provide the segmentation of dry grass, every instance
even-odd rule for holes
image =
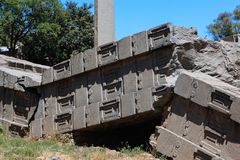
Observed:
[[[62,160],[152,160],[156,159],[150,154],[143,151],[141,147],[137,147],[133,148],[127,147],[122,148],[119,152],[105,148],[97,147],[79,147],[74,145],[70,135],[56,135],[52,137],[49,137],[43,140],[39,141],[14,137],[10,137],[2,131],[0,131],[0,160],[49,160],[50,157],[58,157]]]
[[[43,152],[43,153],[39,158],[38,156],[38,160],[47,160],[49,156],[50,157],[60,157],[65,160],[152,160],[157,159],[152,156],[152,155],[143,152],[139,154],[137,154],[130,156],[127,154],[122,153],[114,150],[110,150],[105,148],[95,147],[79,147],[77,151],[74,153],[70,155],[65,155],[61,153],[57,152]]]

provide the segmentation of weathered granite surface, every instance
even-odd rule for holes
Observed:
[[[151,136],[150,144],[158,151],[169,157],[180,160],[189,159],[224,159],[228,160],[235,159],[239,154],[240,108],[240,92],[239,71],[240,60],[239,56],[240,50],[240,42],[210,41],[197,36],[197,29],[180,27],[167,23],[127,37],[115,42],[111,42],[72,56],[67,60],[50,67],[39,65],[5,56],[0,56],[0,121],[7,126],[10,133],[22,136],[30,134],[34,139],[57,133],[73,133],[76,141],[81,141],[81,132],[85,134],[100,129],[105,129],[134,124],[149,121],[162,117],[162,121],[156,129],[156,133]]]
[[[240,47],[240,42],[234,42],[220,41],[220,42],[203,39],[199,37],[195,34],[197,32],[193,29],[188,30],[181,27],[175,27],[175,34],[172,40],[175,45],[174,49],[174,53],[176,56],[176,60],[179,64],[180,68],[193,71],[199,71],[201,72],[217,78],[231,84],[239,87],[240,65],[239,61]]]
[[[38,107],[38,102],[40,91],[35,87],[40,87],[42,78],[43,71],[49,69],[50,67],[32,63],[27,61],[14,58],[3,55],[0,55],[0,122],[6,127],[10,134],[23,136],[26,135],[29,131],[30,124],[35,115],[35,113]]]
[[[11,83],[15,84],[22,85],[27,88],[30,87],[36,87],[41,85],[42,75],[42,73],[46,70],[50,68],[50,67],[42,65],[32,63],[28,61],[18,59],[13,57],[9,57],[4,55],[0,55],[0,71],[1,73],[2,71],[4,79],[8,79],[5,77],[12,77],[9,81],[13,81]],[[6,80],[5,85],[5,87],[10,87],[10,88],[12,87],[7,85],[8,81],[9,80]]]

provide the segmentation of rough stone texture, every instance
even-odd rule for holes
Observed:
[[[157,128],[157,132],[152,137],[152,145],[156,147],[156,150],[173,159],[222,159],[229,160],[236,159],[240,152],[239,148],[240,138],[238,133],[240,128],[239,119],[240,114],[239,109],[240,89],[227,84],[217,79],[202,73],[193,73],[184,71],[178,78],[174,91],[176,95],[171,104],[171,112],[165,120],[162,126]],[[238,106],[235,106],[237,102]]]
[[[79,54],[73,55],[72,54],[70,59],[71,63],[71,75],[76,75],[83,72],[84,71],[83,62],[83,54],[81,53]]]
[[[37,109],[39,96],[38,89],[35,87],[40,87],[42,79],[42,73],[50,67],[36,64],[27,61],[21,60],[11,57],[0,55],[0,94],[2,95],[0,99],[0,117],[1,117],[0,121],[6,125],[9,133],[15,135],[24,136],[29,133],[27,133],[33,118],[35,115]],[[43,133],[37,133],[42,134]]]
[[[132,56],[133,53],[132,48],[132,42],[133,44],[132,39],[132,38],[133,37],[130,36],[126,37],[122,39],[118,42],[118,53],[123,53],[119,55],[119,59],[126,59]]]
[[[20,60],[15,58],[6,56],[4,55],[0,55],[0,72],[3,72],[4,74],[4,78],[8,80],[6,80],[4,85],[5,87],[14,88],[11,84],[7,84],[10,82],[13,84],[17,83],[20,85],[22,85],[27,88],[30,87],[34,87],[39,86],[41,85],[42,77],[42,73],[46,70],[50,68],[50,67],[32,63],[24,60]],[[1,82],[0,84],[1,86]]]
[[[0,89],[2,96],[0,100],[0,120],[5,123],[11,134],[22,135],[26,129],[30,131],[31,136],[37,138],[52,134],[73,132],[92,131],[103,128],[134,124],[138,121],[152,120],[156,117],[162,117],[163,121],[159,123],[160,127],[155,128],[157,132],[151,137],[151,143],[157,151],[171,158],[180,160],[189,159],[223,159],[228,160],[235,159],[239,156],[240,106],[239,58],[240,46],[239,42],[229,42],[225,41],[215,42],[198,37],[196,29],[192,28],[177,27],[167,23],[125,38],[117,42],[107,43],[71,57],[71,58],[52,67],[42,67],[41,72],[26,70],[27,62],[19,63],[8,62],[6,57],[0,61]],[[41,74],[44,69],[42,79]],[[32,102],[28,99],[35,100]]]
[[[44,70],[49,68],[50,67],[38,64],[33,63],[28,61],[22,60],[16,58],[3,55],[0,55],[0,66],[2,67],[6,66],[5,67],[9,68],[22,70],[26,71],[30,71],[34,73],[42,73],[43,71]]]
[[[179,63],[179,67],[188,70],[195,71],[199,71],[201,72],[217,78],[235,86],[239,87],[240,66],[239,59],[240,47],[240,43],[236,43],[223,41],[218,42],[216,41],[211,41],[203,39],[194,34],[197,32],[193,29],[188,30],[188,29],[181,27],[174,27],[174,35],[172,40],[175,45],[174,49],[174,53],[176,57],[175,61]]]
[[[98,47],[96,52],[92,52],[86,51],[83,55],[83,64],[85,70],[68,79],[75,79],[73,87],[76,101],[74,101],[77,108],[71,107],[73,115],[59,117],[58,121],[51,119],[45,118],[45,123],[50,120],[49,124],[56,123],[56,128],[50,129],[59,131],[60,133],[64,132],[79,131],[88,129],[94,130],[106,124],[123,123],[135,123],[129,119],[140,115],[147,119],[159,114],[158,110],[166,109],[161,113],[164,119],[150,143],[157,148],[156,150],[174,159],[210,159],[214,158],[221,159],[234,159],[240,153],[235,149],[239,143],[237,135],[232,133],[238,133],[239,127],[239,89],[232,85],[238,86],[239,73],[238,56],[240,49],[239,43],[222,41],[218,42],[209,41],[198,37],[196,29],[192,28],[188,29],[183,27],[174,26],[168,23],[134,35],[123,39],[115,43],[109,43],[102,46]],[[59,122],[65,122],[60,125],[64,128],[59,130]],[[76,61],[71,68],[77,68]],[[54,96],[50,99],[57,99],[58,95]],[[171,92],[175,86],[175,94]],[[57,108],[54,105],[47,108]],[[82,80],[81,77],[86,77],[85,81]],[[52,133],[45,130],[45,134]],[[170,108],[165,106],[170,103]],[[209,113],[213,115],[209,119]],[[191,71],[187,74],[185,70]],[[233,127],[236,121],[237,126]],[[57,81],[53,83],[61,83]],[[193,74],[190,72],[197,72]]]

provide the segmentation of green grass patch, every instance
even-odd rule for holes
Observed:
[[[98,147],[81,147],[75,146],[70,135],[56,135],[46,139],[37,141],[28,138],[10,137],[0,126],[0,160],[35,160],[40,157],[46,158],[50,156],[61,156],[65,156],[69,157],[73,159],[94,160],[102,160],[123,159],[127,157],[135,160],[137,156],[147,153],[143,148],[143,146],[135,147],[130,147],[127,143],[124,148],[119,148],[120,153],[106,148]],[[161,160],[165,160],[165,157],[154,155]]]
[[[128,145],[126,145],[126,146],[120,149],[120,153],[127,155],[131,157],[135,156],[136,155],[141,154],[145,152],[143,149],[143,146],[133,147],[133,148]]]
[[[69,144],[65,144],[59,143],[57,138],[50,138],[43,140],[39,141],[35,141],[30,139],[26,139],[15,137],[11,137],[7,135],[1,127],[0,128],[0,159],[11,160],[34,160],[38,157],[40,156],[43,151],[56,152],[57,152],[69,155],[73,153],[74,153],[77,148],[76,146]]]

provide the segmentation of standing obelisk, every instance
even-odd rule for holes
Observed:
[[[95,45],[96,47],[110,42],[115,41],[115,31],[114,12],[114,0],[95,0],[95,5],[94,3],[95,9],[95,16],[94,20],[95,26]]]

